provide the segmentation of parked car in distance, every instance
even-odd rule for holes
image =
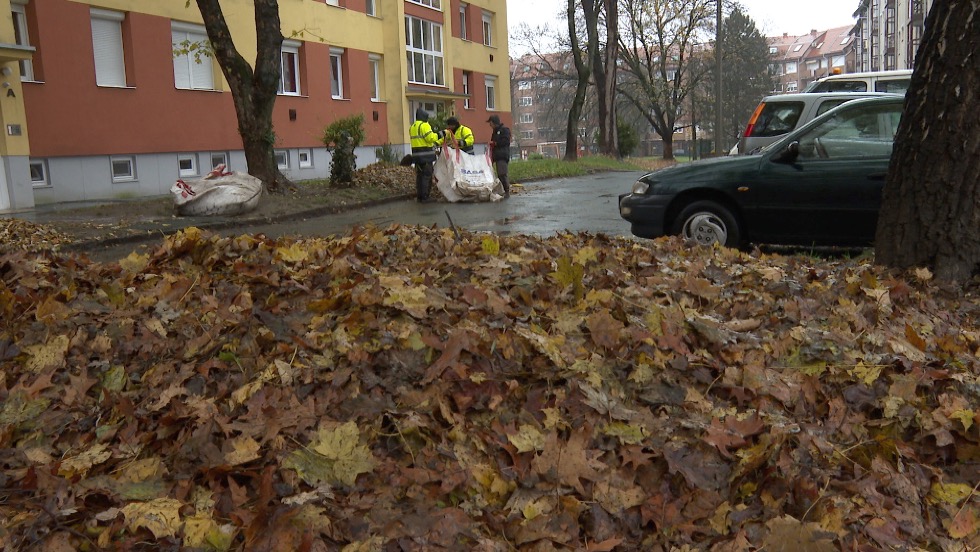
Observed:
[[[738,152],[743,155],[756,153],[762,148],[776,141],[788,133],[802,126],[820,115],[841,104],[858,98],[879,96],[883,94],[875,93],[832,92],[828,93],[806,93],[773,95],[765,97],[756,108],[749,120],[737,145]]]
[[[883,188],[895,135],[902,113],[904,98],[895,94],[851,101],[831,110],[762,150],[759,155],[716,158],[676,165],[644,175],[632,186],[632,191],[619,197],[620,216],[631,224],[631,232],[638,237],[651,238],[667,235],[679,235],[703,244],[720,244],[736,248],[747,243],[816,246],[867,246],[873,244]]]
[[[910,84],[912,69],[869,72],[846,73],[827,76],[811,82],[802,92],[875,92],[905,94]]]

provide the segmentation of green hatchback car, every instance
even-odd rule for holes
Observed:
[[[817,246],[867,246],[873,243],[882,193],[895,136],[902,113],[904,96],[886,96],[851,101],[831,110],[765,148],[757,155],[715,158],[677,165],[644,175],[632,186],[632,191],[619,197],[620,215],[631,224],[631,233],[644,239],[676,234],[701,243],[739,247],[748,243]]]

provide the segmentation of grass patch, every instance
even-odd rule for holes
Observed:
[[[573,162],[556,159],[539,159],[514,161],[510,163],[509,172],[512,181],[536,180],[549,178],[581,176],[597,172],[612,171],[624,171],[651,170],[672,164],[661,159],[647,158],[632,158],[620,160],[604,156],[584,156]]]

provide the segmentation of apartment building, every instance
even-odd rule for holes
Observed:
[[[811,30],[808,34],[800,36],[792,36],[785,33],[779,37],[769,37],[770,51],[774,72],[779,78],[773,93],[792,93],[802,91],[810,82],[831,74],[853,72],[856,65],[855,37],[851,33],[853,26],[849,25],[821,31]]]
[[[863,0],[855,14],[858,19],[853,31],[857,38],[856,49],[857,71],[871,71],[905,69],[914,69],[915,55],[922,38],[926,15],[933,4],[933,0]]]
[[[178,55],[179,44],[206,42],[207,36],[197,6],[184,0],[0,0],[0,8],[9,7],[10,19],[0,26],[0,120],[0,211],[22,210],[45,203],[163,195],[178,178],[196,178],[222,162],[234,171],[247,171],[231,94],[218,65],[210,56]],[[294,180],[327,177],[330,155],[319,139],[325,127],[338,118],[362,113],[368,139],[356,153],[360,167],[376,161],[376,148],[389,143],[398,151],[409,151],[408,129],[419,106],[434,114],[454,114],[473,129],[479,142],[489,141],[488,115],[496,114],[510,124],[509,66],[506,0],[294,0],[280,3],[281,28],[286,39],[281,50],[282,75],[273,118],[276,157],[283,174]],[[256,45],[252,0],[223,0],[222,6],[237,47],[247,61],[255,58]]]

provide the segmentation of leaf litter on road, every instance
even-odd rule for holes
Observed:
[[[955,292],[934,285],[927,271],[895,274],[858,260],[830,261],[693,246],[674,239],[640,242],[586,234],[492,237],[442,228],[364,227],[332,239],[274,240],[252,235],[225,238],[192,228],[166,238],[152,253],[105,265],[55,252],[9,252],[0,259],[0,363],[0,549],[138,550],[181,547],[204,550],[780,550],[883,549],[966,550],[980,546],[980,388],[978,302],[973,291]]]

